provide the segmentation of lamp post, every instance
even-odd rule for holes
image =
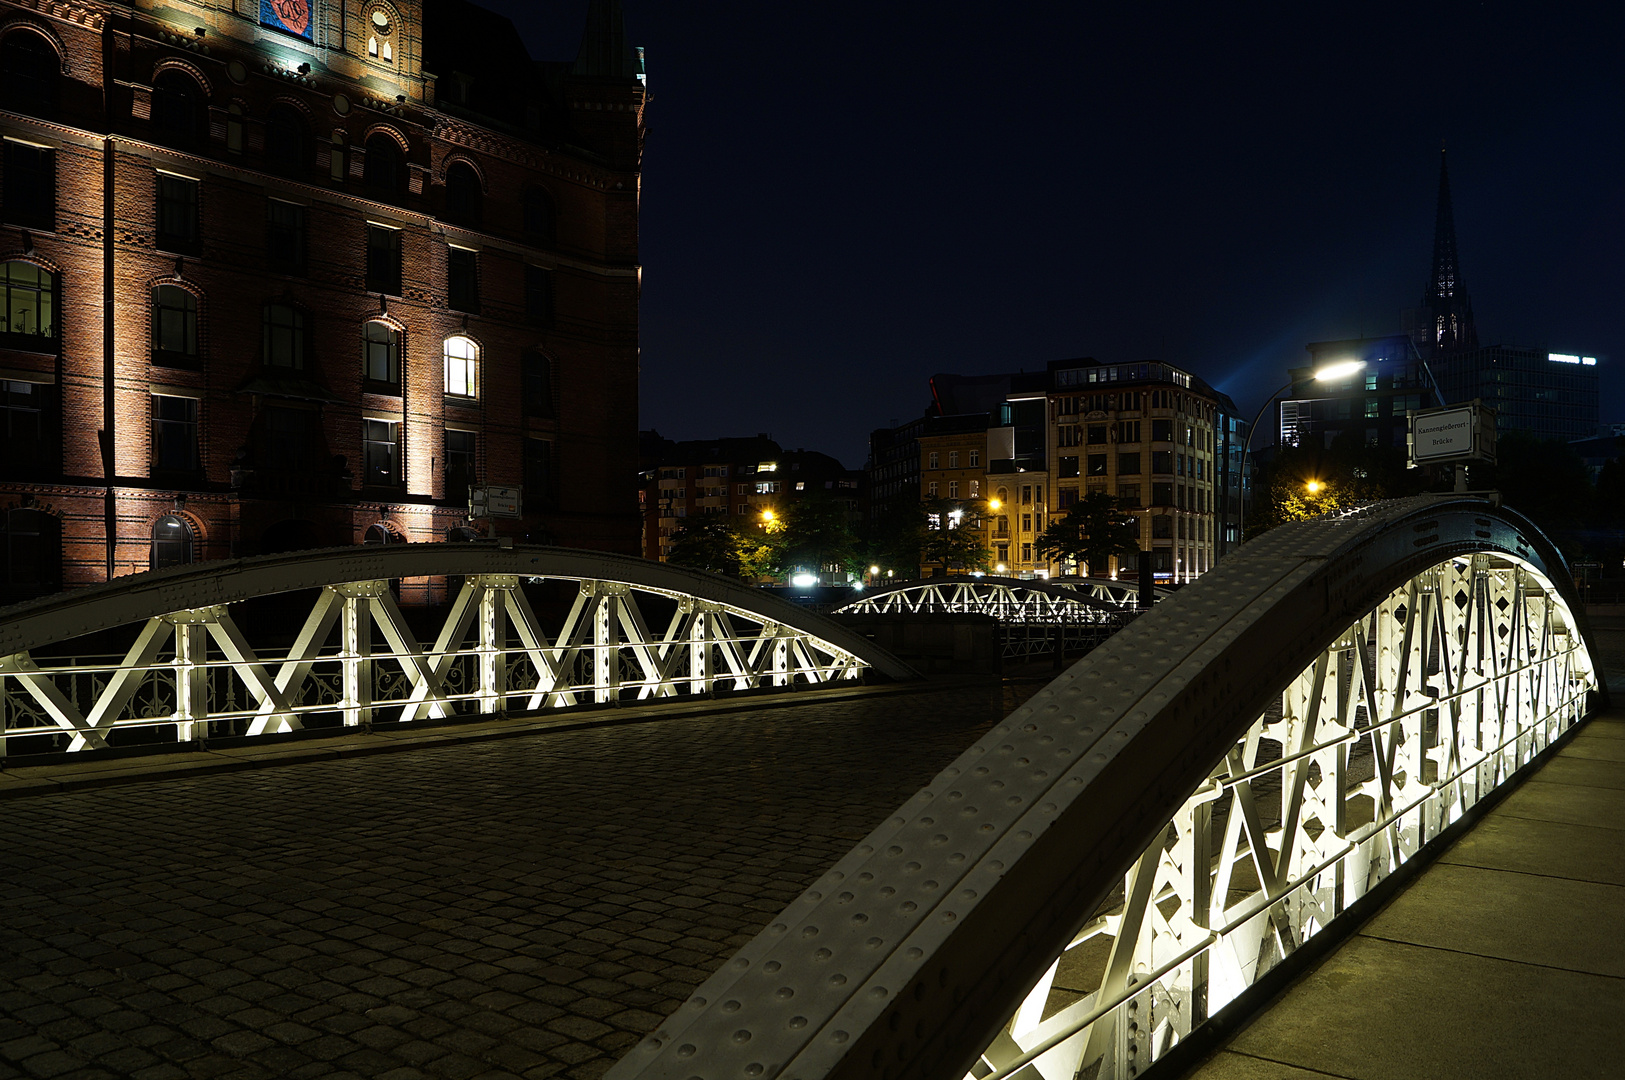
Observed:
[[[1238,543],[1244,543],[1245,511],[1245,481],[1247,460],[1253,435],[1265,409],[1295,384],[1296,380],[1289,380],[1286,384],[1269,396],[1257,412],[1249,428],[1238,470],[1237,484],[1240,494],[1240,504],[1238,516]],[[1362,360],[1349,360],[1332,363],[1316,370],[1311,377],[1316,381],[1329,381],[1349,375],[1366,367],[1366,362]],[[1228,512],[1228,484],[1226,490],[1226,507]]]

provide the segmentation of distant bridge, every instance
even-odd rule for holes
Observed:
[[[295,731],[310,724],[357,726],[443,717],[462,711],[488,714],[851,680],[871,671],[896,680],[918,677],[913,671],[860,636],[802,608],[728,579],[640,559],[563,549],[451,543],[351,547],[208,563],[141,574],[0,610],[0,755],[23,738],[69,751],[103,748],[125,731],[171,728],[177,740]],[[432,643],[419,643],[390,590],[392,578],[457,575],[464,581]],[[306,617],[291,644],[254,640],[233,617],[232,606],[249,599],[315,589]],[[575,590],[568,611],[552,622],[539,617],[525,588],[552,580]],[[121,655],[85,655],[72,640],[122,628],[133,641]]]
[[[914,580],[868,589],[859,597],[835,609],[839,613],[866,614],[979,613],[1012,623],[1103,622],[1109,616],[1137,607],[1139,590],[1135,584],[1095,578],[1039,580],[986,576],[965,576]],[[1170,595],[1170,590],[1158,589],[1158,598]]]
[[[995,727],[834,865],[607,1074],[608,1080],[731,1080],[736,1077],[1096,1080],[1136,1076],[1327,926],[1588,712],[1600,686],[1570,577],[1557,551],[1525,518],[1477,499],[1412,498],[1282,527],[1252,542],[1124,629]]]

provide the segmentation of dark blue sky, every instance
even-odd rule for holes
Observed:
[[[1250,414],[1305,356],[1306,341],[1398,331],[1400,308],[1417,304],[1429,270],[1440,142],[1448,143],[1463,283],[1474,299],[1482,340],[1603,356],[1602,421],[1625,421],[1625,71],[1617,57],[1625,16],[1618,4],[1573,4],[1566,16],[1532,3],[1293,4],[1259,12],[1240,5],[859,3],[788,5],[625,0],[629,37],[646,48],[651,106],[643,180],[642,426],[679,439],[769,432],[786,446],[816,448],[861,467],[870,429],[920,413],[931,373],[1018,370],[1081,354],[1115,362],[1157,358],[1185,366],[1229,393]],[[573,57],[587,1],[486,0],[515,21],[537,59]]]

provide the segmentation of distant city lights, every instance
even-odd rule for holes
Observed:
[[[1594,366],[1598,363],[1596,357],[1586,357],[1570,354],[1548,353],[1549,362],[1569,364],[1574,365]]]

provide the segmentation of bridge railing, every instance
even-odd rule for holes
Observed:
[[[998,724],[816,881],[608,1074],[607,1080],[749,1077],[1075,1080],[1136,1077],[1334,921],[1584,716],[1599,683],[1562,557],[1524,519],[1477,499],[1419,497],[1268,533],[1132,623]]]
[[[455,544],[349,549],[301,555],[296,563],[274,557],[146,575],[0,612],[0,726],[0,752],[97,749],[151,734],[181,740],[290,732],[313,726],[357,727],[446,717],[455,713],[496,714],[828,683],[859,678],[874,666],[892,678],[913,673],[867,641],[818,616],[723,579],[634,560],[551,549],[497,549]],[[420,643],[390,592],[391,577],[454,573],[465,579],[433,642]],[[290,645],[251,641],[232,613],[233,601],[316,587],[310,608]],[[134,639],[123,654],[36,659],[31,649],[127,625]],[[553,624],[537,616],[525,585],[558,580],[575,590],[569,611]]]

